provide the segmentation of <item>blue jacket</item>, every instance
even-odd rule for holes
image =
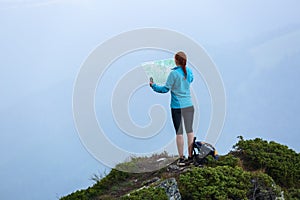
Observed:
[[[162,93],[167,93],[170,89],[171,93],[171,108],[184,108],[189,107],[193,105],[191,97],[190,88],[190,84],[192,83],[193,79],[193,74],[191,70],[187,67],[186,66],[187,76],[185,80],[183,69],[179,66],[178,66],[174,68],[173,68],[168,77],[166,82],[164,86],[160,86],[156,84],[152,84],[152,88],[155,92]]]

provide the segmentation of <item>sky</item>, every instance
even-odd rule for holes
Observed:
[[[22,199],[26,200],[45,199],[56,199],[77,190],[86,188],[94,183],[90,178],[95,174],[106,174],[110,169],[94,158],[87,150],[80,139],[73,117],[72,98],[76,78],[83,63],[94,49],[109,39],[121,33],[139,28],[152,27],[173,30],[185,35],[202,46],[218,68],[223,81],[226,93],[226,116],[225,123],[216,147],[221,154],[226,154],[237,141],[237,136],[241,135],[248,140],[257,137],[282,143],[299,152],[300,92],[298,88],[300,84],[300,26],[299,1],[262,1],[257,0],[247,1],[192,1],[184,2],[175,0],[171,2],[164,0],[143,1],[131,0],[126,1],[114,0],[110,1],[82,0],[0,0],[0,70],[0,157],[0,199]],[[198,138],[203,139],[210,120],[210,107],[207,92],[199,91],[200,113],[199,130],[195,130]],[[140,56],[129,55],[120,60],[121,64],[132,61],[127,70],[139,63],[151,60],[168,58],[171,56],[160,52],[142,51]],[[145,87],[138,91],[133,101],[144,102],[147,108],[153,102],[168,106],[168,96],[159,96],[152,94],[150,89]],[[146,123],[147,119],[143,118],[145,111],[139,112],[142,106],[136,108],[132,102],[129,107],[138,123]],[[123,76],[118,68],[110,67],[111,77]],[[102,89],[103,94],[110,93],[113,82],[107,82],[109,87]],[[202,84],[201,75],[196,75],[195,87]],[[167,118],[166,129],[172,131],[171,120]],[[115,125],[107,123],[105,129],[114,131]],[[99,101],[94,107],[99,111],[102,105]],[[96,98],[102,94],[97,89]]]

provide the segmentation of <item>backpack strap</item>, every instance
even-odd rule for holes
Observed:
[[[196,147],[196,137],[194,137],[193,142],[193,156],[196,156],[197,153],[195,149]]]

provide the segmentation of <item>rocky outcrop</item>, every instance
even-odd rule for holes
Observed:
[[[130,194],[141,190],[147,188],[151,187],[158,188],[162,188],[164,189],[169,200],[181,200],[181,195],[178,188],[177,182],[175,178],[171,178],[163,180],[162,180],[157,177],[155,177],[151,179],[144,182],[144,186],[136,190],[135,190],[125,196],[130,196]]]
[[[181,200],[181,196],[178,188],[177,182],[175,178],[170,178],[168,179],[167,179],[163,181],[157,186],[156,187],[164,188],[169,199],[170,200]]]

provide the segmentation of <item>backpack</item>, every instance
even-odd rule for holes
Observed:
[[[196,141],[196,137],[194,137],[193,146],[193,150],[194,164],[197,166],[205,164],[208,161],[207,156],[211,155],[215,160],[218,160],[218,154],[216,150],[212,145],[205,142],[200,141]]]

